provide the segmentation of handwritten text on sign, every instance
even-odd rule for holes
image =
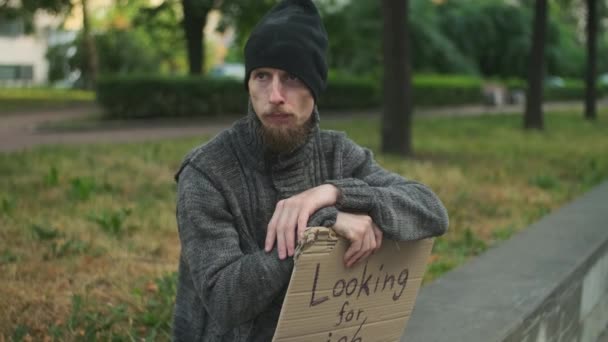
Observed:
[[[349,279],[338,279],[334,284],[331,292],[331,296],[319,296],[317,293],[321,263],[316,264],[312,288],[310,302],[310,307],[321,305],[333,299],[343,300],[341,308],[337,313],[336,321],[334,326],[339,327],[344,323],[354,322],[358,323],[358,328],[353,336],[334,336],[332,332],[328,332],[328,342],[336,341],[339,342],[363,342],[362,338],[357,336],[367,321],[368,317],[363,309],[353,307],[348,299],[358,299],[362,296],[372,296],[378,293],[389,292],[393,301],[397,301],[403,294],[406,287],[409,276],[409,272],[408,268],[404,268],[397,274],[384,271],[384,264],[379,265],[377,270],[373,269],[368,271],[368,264],[366,263],[360,276],[353,277]]]

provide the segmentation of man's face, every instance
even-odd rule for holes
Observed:
[[[299,79],[283,70],[263,67],[253,70],[248,81],[249,92],[252,104],[257,116],[261,122],[263,127],[262,137],[269,148],[278,152],[286,152],[292,150],[304,142],[312,126],[311,116],[314,106],[314,99],[308,87]]]

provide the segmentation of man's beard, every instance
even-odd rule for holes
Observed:
[[[314,127],[313,120],[313,115],[306,122],[301,125],[294,127],[269,127],[262,124],[261,126],[260,133],[264,145],[270,150],[276,153],[284,153],[292,151],[306,142],[310,133]]]

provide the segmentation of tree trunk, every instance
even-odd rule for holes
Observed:
[[[83,86],[87,89],[93,89],[96,83],[98,71],[98,60],[94,38],[91,34],[90,23],[88,13],[88,0],[82,0],[81,5],[82,5],[83,27],[83,47],[85,54],[86,71],[85,69],[83,75],[85,81]]]
[[[527,129],[535,129],[542,130],[544,126],[542,105],[543,95],[543,83],[545,67],[544,58],[545,39],[547,22],[547,0],[536,0],[535,6],[533,34],[532,41],[532,47],[529,62],[528,87],[526,101],[526,105],[524,117],[524,127]]]
[[[587,6],[587,56],[586,79],[585,104],[585,118],[589,120],[594,120],[597,118],[596,109],[596,72],[597,50],[597,32],[598,28],[597,13],[597,1],[593,0],[586,0]]]
[[[409,60],[408,23],[408,0],[382,0],[383,30],[384,79],[383,84],[384,103],[382,123],[382,142],[381,146],[382,152],[407,156],[412,154],[411,116],[412,112],[411,93],[411,73]]]
[[[189,67],[189,75],[201,75],[204,63],[205,54],[204,47],[204,28],[206,24],[207,14],[211,8],[207,8],[194,0],[182,0],[183,10],[184,15],[183,24],[187,47]]]

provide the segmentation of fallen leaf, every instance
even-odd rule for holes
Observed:
[[[147,291],[153,293],[157,293],[159,289],[157,284],[153,282],[149,282],[148,284],[147,282],[146,289]]]

